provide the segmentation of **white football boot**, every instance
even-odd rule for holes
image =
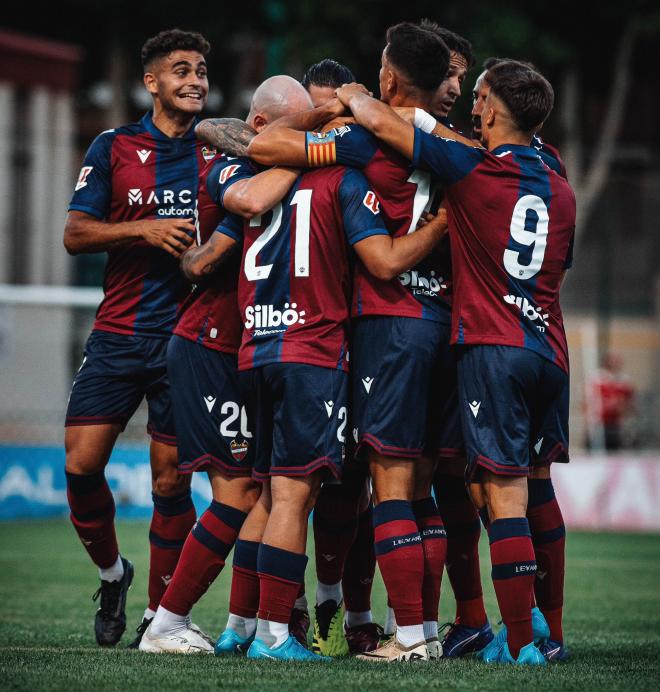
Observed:
[[[213,654],[214,648],[208,639],[202,636],[194,630],[188,627],[183,628],[175,632],[156,635],[152,633],[151,624],[143,634],[139,646],[139,650],[144,652],[155,653],[194,654]]]

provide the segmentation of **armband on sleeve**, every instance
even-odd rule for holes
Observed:
[[[308,165],[312,167],[327,166],[335,164],[337,160],[335,138],[336,136],[333,130],[328,132],[307,132],[305,141],[306,145],[307,159]]]

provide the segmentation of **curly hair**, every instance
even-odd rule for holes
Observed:
[[[155,59],[163,57],[176,50],[196,51],[205,56],[208,54],[211,48],[210,44],[200,33],[189,31],[185,31],[178,29],[171,29],[159,33],[155,36],[148,39],[144,44],[141,50],[141,58],[143,66],[146,67]]]

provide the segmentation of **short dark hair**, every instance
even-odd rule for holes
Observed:
[[[185,31],[178,29],[171,29],[159,33],[155,36],[148,39],[144,44],[141,50],[141,58],[143,66],[146,67],[155,59],[163,57],[176,50],[192,51],[196,51],[205,56],[208,54],[211,48],[210,44],[200,33],[189,31]]]
[[[485,59],[482,65],[482,69],[486,71],[495,65],[504,62],[515,62],[519,64],[524,65],[528,67],[533,70],[538,71],[534,64],[528,61],[517,60],[509,58],[503,58],[491,56]]]
[[[504,103],[519,130],[526,133],[532,133],[539,129],[552,110],[554,103],[554,92],[551,85],[538,71],[523,62],[511,60],[502,60],[489,68],[484,78],[490,87],[492,93]]]
[[[403,22],[389,28],[386,33],[386,57],[396,68],[405,74],[414,86],[424,91],[434,91],[442,82],[446,76],[449,64],[449,51],[443,40],[435,33],[409,22]]]
[[[419,25],[423,28],[437,34],[444,42],[450,51],[453,51],[463,56],[467,63],[468,68],[472,67],[476,61],[472,46],[469,40],[429,19],[422,19]]]
[[[310,85],[322,87],[331,87],[336,88],[340,87],[344,84],[351,83],[356,81],[355,76],[349,68],[333,59],[327,58],[310,66],[303,76],[301,82],[302,86],[308,89]]]

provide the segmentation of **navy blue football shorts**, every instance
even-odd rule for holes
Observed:
[[[148,432],[154,441],[176,446],[175,431],[166,363],[167,338],[124,335],[95,330],[90,335],[85,345],[83,363],[74,378],[66,414],[65,427],[74,426],[108,424],[119,424],[123,430],[145,396],[148,404]]]
[[[217,351],[176,335],[170,339],[167,354],[167,364],[177,435],[180,474],[215,469],[228,476],[250,476],[252,469],[254,440],[248,427],[246,410],[239,389],[237,356]]]
[[[238,373],[240,384],[256,443],[253,477],[261,481],[276,475],[294,477],[307,476],[319,470],[325,470],[325,475],[336,479],[341,477],[347,422],[347,373],[340,370],[295,363],[275,363]]]
[[[569,423],[570,389],[568,380],[562,393],[550,411],[544,423],[538,438],[534,443],[532,455],[532,466],[536,467],[549,465],[553,463],[569,463]]]
[[[352,432],[356,441],[356,454],[360,454],[367,445],[383,456],[414,460],[424,453],[433,455],[444,446],[455,444],[449,428],[443,429],[440,423],[446,403],[441,381],[448,364],[444,361],[448,355],[449,326],[429,320],[402,317],[374,316],[354,320],[351,353]]]
[[[568,374],[550,361],[529,349],[500,345],[476,345],[460,347],[458,361],[459,401],[467,458],[467,475],[474,480],[481,468],[503,476],[527,476],[532,459],[534,445],[538,440],[546,422],[550,420],[568,383]]]

